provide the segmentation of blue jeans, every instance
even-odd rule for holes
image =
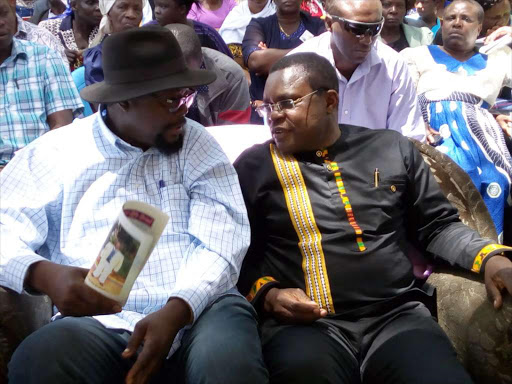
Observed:
[[[151,383],[256,383],[268,383],[268,374],[263,361],[255,311],[245,299],[235,296],[224,296],[218,300],[205,310],[191,329],[184,334],[181,347],[171,358],[165,361],[161,369],[152,379]],[[49,324],[35,332],[25,339],[15,352],[8,368],[9,383],[37,384],[52,383],[124,383],[124,379],[135,360],[126,360],[120,357],[131,335],[128,331],[107,329],[95,319],[88,317],[79,318],[67,317]]]

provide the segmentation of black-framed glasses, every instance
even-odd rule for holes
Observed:
[[[381,32],[384,22],[384,18],[377,22],[368,23],[356,21],[333,15],[330,15],[333,20],[342,24],[347,31],[353,34],[358,38],[361,39],[367,36],[373,38],[377,37]]]
[[[305,98],[314,94],[325,90],[321,88],[311,92],[301,97],[294,100],[292,99],[288,99],[282,100],[272,104],[270,103],[265,103],[256,108],[256,112],[257,112],[259,116],[265,118],[269,116],[272,111],[280,112],[285,110],[289,110],[295,108],[297,104],[304,100]]]
[[[161,104],[165,105],[168,109],[170,113],[175,113],[185,104],[188,110],[191,107],[198,92],[192,89],[188,89],[185,94],[179,97],[173,98],[168,98],[161,95],[156,94],[152,94],[152,96],[159,100]]]

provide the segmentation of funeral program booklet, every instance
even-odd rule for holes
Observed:
[[[128,201],[123,204],[122,209],[86,278],[85,283],[91,288],[123,305],[126,303],[131,289],[140,272],[144,266],[161,235],[170,217],[153,206],[137,201]]]

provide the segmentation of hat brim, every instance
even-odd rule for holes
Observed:
[[[87,86],[80,91],[80,95],[84,100],[94,103],[114,103],[129,100],[141,96],[164,90],[171,89],[194,87],[209,84],[216,80],[216,75],[213,71],[207,70],[193,70],[187,69],[186,71],[159,78],[137,82],[130,82],[118,84],[110,84],[104,81]]]

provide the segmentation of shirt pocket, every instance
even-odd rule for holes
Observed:
[[[374,223],[378,229],[389,228],[395,227],[403,217],[403,213],[405,205],[407,178],[398,176],[398,177],[381,178],[376,188],[374,183],[370,183],[370,190],[373,202],[374,208],[379,210],[379,214],[374,216],[376,221]]]
[[[10,81],[8,101],[10,106],[11,111],[15,111],[23,113],[30,113],[39,116],[46,113],[45,110],[45,100],[44,93],[45,85],[41,78],[34,76],[30,76],[28,77],[16,77]]]

